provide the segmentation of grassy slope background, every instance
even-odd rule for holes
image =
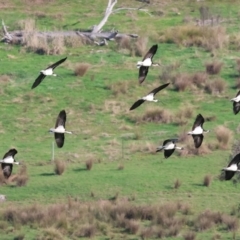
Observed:
[[[69,195],[83,201],[93,201],[110,198],[118,193],[120,197],[134,198],[136,204],[151,203],[165,203],[171,201],[188,202],[195,213],[208,209],[229,213],[229,208],[238,205],[238,186],[230,182],[221,182],[217,179],[221,168],[225,166],[231,151],[231,143],[226,150],[219,149],[211,151],[209,154],[181,157],[175,154],[165,161],[162,154],[154,154],[155,147],[168,137],[177,137],[179,133],[190,130],[195,117],[199,112],[208,117],[214,116],[216,120],[205,123],[205,128],[212,131],[205,137],[204,142],[216,142],[214,129],[221,124],[233,131],[233,140],[238,140],[238,116],[232,114],[232,105],[229,101],[236,93],[235,84],[238,74],[235,61],[239,56],[239,52],[228,47],[209,52],[200,47],[186,47],[172,43],[160,43],[160,37],[168,28],[184,25],[183,19],[188,16],[199,18],[198,8],[202,4],[191,1],[180,1],[177,5],[173,2],[159,3],[149,7],[151,16],[144,12],[130,11],[121,11],[109,17],[106,29],[116,28],[121,32],[132,32],[148,37],[147,49],[154,43],[159,43],[159,49],[154,59],[166,65],[174,63],[181,64],[176,71],[192,73],[205,70],[205,63],[213,60],[211,53],[214,53],[216,59],[224,63],[220,76],[227,84],[225,91],[220,96],[189,90],[182,92],[175,91],[173,85],[156,96],[162,101],[155,105],[170,111],[173,115],[186,105],[192,106],[193,115],[183,127],[173,123],[143,123],[135,124],[134,119],[138,119],[149,109],[153,108],[152,103],[146,103],[132,112],[127,111],[133,102],[163,82],[159,76],[164,69],[150,69],[148,77],[142,86],[138,86],[137,79],[138,74],[135,65],[140,57],[134,56],[127,51],[120,51],[114,42],[103,48],[87,45],[75,48],[67,48],[64,55],[40,55],[26,51],[23,47],[1,44],[0,49],[1,62],[0,75],[8,75],[8,81],[0,81],[1,87],[0,101],[1,105],[1,148],[2,156],[11,146],[18,149],[17,159],[26,164],[29,180],[26,186],[18,188],[11,185],[2,185],[0,193],[7,196],[7,200],[0,208],[17,205],[28,205],[34,203],[52,203],[65,200]],[[67,29],[88,29],[102,18],[106,3],[95,1],[91,4],[87,1],[71,1],[71,4],[60,1],[11,1],[11,3],[0,2],[4,11],[1,16],[11,31],[17,29],[21,19],[34,19],[39,30]],[[67,128],[76,134],[67,136],[63,149],[55,149],[56,159],[66,161],[66,171],[60,176],[54,174],[54,165],[51,161],[51,152],[53,137],[46,131],[54,126],[57,115],[64,108],[67,113]],[[239,1],[205,1],[204,5],[208,6],[214,14],[218,14],[227,21],[221,24],[226,28],[227,34],[238,34]],[[31,85],[41,69],[67,55],[69,59],[55,71],[60,76],[56,78],[46,78],[38,88],[31,90]],[[90,63],[89,71],[82,77],[75,76],[73,72],[76,63]],[[122,84],[126,85],[128,91],[114,95],[112,88]],[[206,174],[211,175],[213,180],[209,187],[203,187],[203,179]],[[123,1],[116,6],[134,7],[140,3]],[[92,170],[86,171],[85,162],[91,158],[94,162]],[[175,179],[181,180],[181,186],[177,191],[173,188]],[[223,239],[227,239],[231,234],[223,231]],[[122,171],[118,170],[119,165],[125,166]],[[18,168],[14,166],[14,174]]]

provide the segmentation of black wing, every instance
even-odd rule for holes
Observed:
[[[238,165],[240,161],[240,153],[236,155],[230,162],[227,167],[229,167],[234,164],[237,164]]]
[[[145,100],[141,99],[140,99],[134,103],[131,107],[130,110],[132,110],[136,108],[141,105],[141,104],[145,102]]]
[[[141,66],[139,70],[139,76],[138,81],[139,79],[139,84],[141,84],[145,79],[148,73],[148,71],[149,67],[143,66]]]
[[[240,111],[240,102],[233,102],[233,111],[235,115]]]
[[[229,180],[234,176],[235,172],[233,171],[225,171],[225,180]]]
[[[62,110],[59,114],[56,121],[55,128],[57,128],[59,126],[64,126],[65,129],[66,115],[66,114],[65,110]]]
[[[158,48],[158,47],[157,43],[156,45],[153,45],[146,54],[143,59],[143,61],[148,58],[151,58],[151,60],[156,53]]]
[[[44,74],[40,73],[40,74],[34,82],[31,88],[32,89],[38,86],[46,76]]]
[[[14,164],[2,163],[1,165],[3,172],[5,178],[7,179],[11,176],[13,165]]]
[[[236,98],[239,94],[240,95],[240,89],[236,95]]]
[[[173,142],[174,143],[178,142],[178,139],[168,139],[163,142],[163,146],[164,146],[169,142]]]
[[[55,139],[55,141],[58,147],[61,148],[62,148],[64,144],[64,140],[65,138],[64,134],[60,133],[54,133]]]
[[[5,154],[3,157],[3,159],[8,158],[6,157],[12,156],[14,159],[14,157],[17,153],[17,150],[13,148],[14,149],[11,149],[6,153]]]
[[[204,119],[202,115],[200,114],[198,114],[193,125],[192,130],[193,130],[198,126],[202,126],[204,123]]]
[[[149,93],[149,94],[153,93],[154,95],[161,90],[167,87],[170,83],[165,83],[167,84],[164,84],[154,89],[150,92]]]
[[[194,142],[195,148],[199,148],[201,145],[204,137],[203,134],[199,134],[201,135],[192,135]]]
[[[175,147],[174,149],[166,150],[164,150],[164,154],[165,158],[166,158],[170,157],[175,150]]]
[[[67,58],[68,57],[64,58],[53,64],[46,68],[45,70],[50,68],[54,69],[59,65],[64,62]]]

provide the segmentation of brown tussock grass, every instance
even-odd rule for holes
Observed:
[[[207,74],[211,75],[215,75],[220,73],[221,69],[222,69],[223,63],[218,61],[214,61],[210,63],[206,63],[205,65],[206,71]]]
[[[127,94],[131,88],[135,85],[135,83],[127,81],[119,81],[121,82],[116,82],[112,83],[106,87],[109,88],[111,90],[113,95],[116,96],[120,95],[121,94]]]
[[[236,68],[238,72],[238,73],[240,77],[240,59],[236,59]]]
[[[210,94],[221,94],[225,91],[226,87],[226,83],[225,81],[221,79],[216,79],[218,80],[215,80],[206,84],[205,89],[206,92]]]
[[[222,220],[223,224],[225,224],[227,228],[228,231],[236,232],[239,228],[239,221],[237,217],[235,217],[223,214],[225,215],[222,216]]]
[[[119,170],[123,170],[124,168],[124,164],[120,163],[122,164],[119,164],[117,169]]]
[[[143,57],[144,57],[147,51],[148,51],[147,46],[148,42],[148,38],[146,37],[140,37],[140,39],[139,37],[135,43],[134,48],[134,56]]]
[[[222,214],[218,212],[213,212],[209,210],[207,210],[204,212],[199,214],[194,223],[195,228],[200,231],[203,231],[211,228],[215,225],[217,224],[221,224],[222,222],[222,220],[223,214]]]
[[[6,84],[8,84],[13,81],[12,80],[8,75],[1,75],[0,78],[0,83],[1,85]]]
[[[93,160],[92,159],[88,159],[85,164],[86,164],[86,168],[89,172],[92,168],[93,166]]]
[[[187,74],[181,73],[183,74],[178,74],[173,80],[173,85],[176,91],[184,91],[191,88],[192,84],[192,80],[189,76],[189,74]]]
[[[238,78],[236,79],[235,88],[239,89],[240,87],[240,78]],[[239,75],[240,75],[240,74],[239,73]]]
[[[124,113],[128,110],[129,106],[127,106],[125,102],[121,101],[111,100],[105,100],[104,105],[104,109],[105,111],[110,113],[116,115]]]
[[[179,189],[181,185],[181,181],[178,179],[177,178],[174,182],[174,189]]]
[[[168,81],[172,82],[174,79],[176,74],[175,71],[176,70],[180,67],[180,64],[181,66],[180,62],[174,62],[174,63],[167,65],[162,66],[160,76],[159,74],[159,79],[164,82],[170,82]]]
[[[208,75],[204,72],[197,72],[191,75],[191,76],[193,84],[197,86],[199,88],[203,88],[205,86],[206,82],[208,79]]]
[[[2,169],[0,169],[0,185],[6,184],[7,182],[7,180],[4,176]]]
[[[55,160],[54,163],[54,170],[55,174],[60,175],[62,175],[65,170],[66,166],[64,161],[60,160]]]
[[[223,149],[228,149],[230,143],[232,139],[233,135],[232,131],[226,127],[222,125],[221,125],[217,127],[215,131],[216,137],[218,141],[219,145],[220,148]]]
[[[183,125],[187,124],[189,118],[190,119],[191,119],[193,115],[193,107],[191,106],[183,106],[185,107],[181,107],[181,109],[175,114],[174,119],[173,121],[178,125],[182,126]]]
[[[205,175],[203,181],[203,186],[209,187],[211,183],[212,179],[211,175]]]
[[[168,123],[172,122],[172,115],[170,111],[163,109],[159,107],[149,107],[151,108],[147,108],[147,109],[143,115],[140,119],[140,122],[147,122],[164,123]]]
[[[124,36],[124,37],[117,39],[116,38],[118,48],[119,50],[124,49],[126,49],[130,51],[132,50],[131,44],[131,40],[130,37]]]
[[[90,66],[90,64],[86,63],[79,63],[75,66],[74,73],[76,76],[80,76],[81,77],[85,75],[88,70]]]
[[[82,226],[77,230],[76,231],[74,234],[75,236],[81,238],[79,237],[84,237],[93,238],[95,236],[96,232],[96,226],[93,224],[87,224],[83,226]]]
[[[160,42],[173,43],[174,43],[188,47],[191,46],[203,47],[205,49],[209,51],[211,51],[215,49],[222,49],[228,44],[229,40],[229,38],[224,27],[218,26],[212,27],[208,27],[206,26],[202,27],[191,25],[184,25],[182,26],[174,27],[165,31],[164,35],[160,38]]]
[[[25,165],[20,165],[19,169],[16,175],[12,175],[9,180],[9,181],[17,183],[16,184],[16,186],[21,187],[26,185],[29,179],[27,172],[27,166]]]
[[[183,237],[184,237],[184,240],[195,240],[196,238],[196,233],[194,232],[190,231],[186,233],[185,233]]]
[[[63,239],[64,237],[77,238],[83,237],[88,238],[93,238],[97,235],[100,236],[108,234],[114,231],[121,231],[125,228],[126,234],[134,234],[136,237],[149,238],[174,237],[180,234],[186,238],[183,239],[196,239],[188,232],[204,231],[214,227],[222,227],[223,224],[228,231],[236,232],[239,226],[237,217],[230,216],[225,214],[208,210],[199,214],[194,218],[191,216],[182,215],[182,210],[185,204],[178,202],[170,202],[166,204],[134,204],[125,197],[121,199],[117,194],[110,200],[103,200],[87,202],[80,201],[75,198],[68,198],[66,202],[60,202],[48,205],[41,205],[37,204],[16,206],[12,205],[7,206],[1,211],[2,218],[0,225],[2,229],[10,224],[13,226],[32,226],[37,229],[40,229],[42,234],[39,239]]]

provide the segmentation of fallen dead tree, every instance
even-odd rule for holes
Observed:
[[[33,35],[38,38],[47,39],[61,38],[74,37],[85,38],[86,42],[102,46],[107,45],[108,40],[112,40],[125,37],[136,38],[139,36],[134,33],[120,33],[117,31],[102,31],[103,26],[105,25],[108,20],[109,16],[114,13],[124,10],[134,10],[148,12],[148,10],[143,8],[145,5],[141,6],[137,8],[123,8],[123,7],[113,10],[114,7],[118,0],[108,0],[108,4],[103,18],[98,25],[95,25],[92,29],[88,30],[80,30],[58,31],[46,31],[44,32],[35,30],[34,32],[21,30],[16,30],[8,32],[7,28],[3,21],[2,22],[3,37],[2,37],[1,41],[6,43],[13,44],[25,44],[26,38]]]

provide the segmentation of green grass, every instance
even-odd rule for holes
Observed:
[[[216,58],[225,64],[219,76],[227,82],[227,88],[223,94],[216,96],[195,91],[176,92],[171,85],[156,96],[161,101],[155,105],[165,108],[174,114],[182,107],[189,104],[194,107],[193,116],[185,126],[177,126],[174,122],[169,124],[151,123],[135,123],[132,118],[141,116],[154,104],[146,103],[130,113],[129,108],[137,98],[145,95],[154,87],[163,83],[159,76],[165,66],[179,62],[179,67],[173,73],[193,73],[205,70],[205,63],[213,60],[210,52],[198,47],[185,47],[167,43],[161,43],[154,60],[163,64],[160,68],[151,68],[143,85],[138,87],[136,63],[139,59],[127,52],[123,53],[117,49],[115,41],[108,46],[101,48],[93,45],[67,49],[66,53],[60,56],[39,55],[25,51],[23,46],[0,44],[0,56],[1,62],[0,75],[9,75],[10,82],[2,82],[0,77],[0,103],[1,109],[0,128],[1,156],[11,147],[17,148],[18,152],[16,159],[26,164],[29,177],[26,187],[16,187],[11,184],[0,186],[0,193],[7,196],[7,200],[0,208],[12,205],[29,205],[34,203],[47,204],[66,200],[70,196],[84,202],[108,199],[119,193],[119,198],[127,197],[135,199],[133,204],[162,204],[175,201],[188,202],[195,214],[207,209],[229,213],[231,208],[238,205],[238,192],[239,184],[234,185],[232,181],[224,182],[218,180],[219,171],[227,164],[231,149],[231,144],[227,150],[215,150],[208,154],[201,156],[178,157],[175,152],[169,159],[165,160],[162,153],[153,154],[146,148],[150,144],[154,149],[167,138],[177,137],[180,132],[190,130],[195,117],[199,112],[208,117],[215,116],[215,121],[205,122],[205,128],[212,130],[204,139],[205,143],[216,143],[215,130],[218,125],[223,125],[234,131],[233,140],[238,139],[237,128],[239,124],[238,117],[232,114],[232,103],[228,100],[236,95],[237,89],[233,89],[237,75],[235,59],[240,57],[239,52],[226,48],[214,51]],[[40,4],[19,5],[20,0],[11,2],[4,10],[2,17],[9,30],[17,30],[17,21],[28,18],[34,18],[38,29],[43,30],[89,28],[100,21],[105,8],[101,1],[94,1],[95,5],[83,0],[79,7],[79,1],[74,1],[70,4],[60,0],[50,1],[47,6]],[[157,42],[167,28],[184,25],[183,20],[185,16],[199,17],[197,2],[189,4],[183,1],[178,6],[172,1],[165,5],[163,16],[154,15],[155,11],[162,10],[162,6],[149,6],[151,16],[147,13],[132,11],[124,11],[111,15],[104,29],[117,29],[121,32],[144,34],[149,36],[148,47]],[[62,176],[55,175],[51,156],[53,137],[47,130],[55,125],[56,118],[61,109],[66,109],[67,115],[66,129],[73,131],[74,135],[66,135],[65,146],[61,149],[55,148],[55,157],[68,163]],[[233,20],[223,23],[229,34],[236,33],[238,22],[237,1],[205,1],[203,5],[208,5],[212,12],[220,14],[224,18]],[[55,70],[59,77],[48,77],[35,89],[31,91],[31,86],[41,69],[66,56],[68,57],[67,61]],[[43,232],[26,226],[0,231],[4,239],[11,239],[20,233],[26,233],[25,239],[32,239]],[[91,66],[83,77],[74,76],[74,63],[88,62]],[[129,85],[128,92],[115,96],[109,87],[113,84],[124,83]],[[221,229],[214,229],[225,239],[232,239],[232,233]],[[213,236],[213,231],[197,233],[197,239],[207,239]],[[209,173],[213,179],[209,187],[203,187],[203,179]],[[95,160],[91,171],[87,171],[85,163],[90,158]],[[136,7],[136,3],[123,1],[116,6]],[[174,182],[177,178],[182,182],[179,189],[174,189]],[[177,8],[181,14],[177,16],[171,8]],[[133,236],[129,235],[126,239],[139,239],[137,235]],[[36,13],[44,13],[44,18],[37,17]],[[119,163],[124,166],[123,170],[118,170]],[[17,171],[19,166],[14,166],[14,175]],[[95,239],[109,239],[108,236],[100,238]],[[170,239],[183,239],[179,236]],[[207,81],[213,81],[214,76]],[[239,230],[235,233],[239,236]]]

